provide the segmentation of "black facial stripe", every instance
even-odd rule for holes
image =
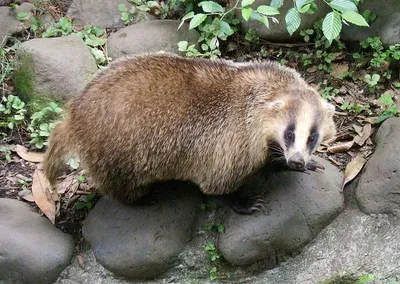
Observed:
[[[311,154],[318,141],[319,137],[319,135],[318,126],[314,124],[311,128],[310,131],[310,135],[307,142],[307,146]]]
[[[293,122],[292,121],[286,129],[284,133],[284,139],[286,148],[288,148],[293,145],[293,144],[295,140],[295,133],[294,135],[295,129],[295,123]]]

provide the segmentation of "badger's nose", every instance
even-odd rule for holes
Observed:
[[[305,162],[303,157],[301,153],[299,152],[297,152],[289,158],[288,163],[289,167],[293,169],[303,169],[305,166]]]

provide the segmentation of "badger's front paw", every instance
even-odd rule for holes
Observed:
[[[316,161],[312,159],[308,162],[308,163],[305,168],[306,168],[306,170],[314,171],[317,172],[322,173],[325,169],[321,164]]]

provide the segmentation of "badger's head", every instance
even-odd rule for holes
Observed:
[[[336,134],[336,130],[333,115],[335,109],[333,105],[323,100],[319,94],[314,90],[310,88],[306,88],[302,90],[295,90],[290,94],[281,95],[280,98],[269,102],[267,111],[273,113],[273,117],[268,116],[270,125],[268,128],[268,140],[278,144],[271,148],[277,150],[285,159],[289,167],[298,170],[304,170],[310,159],[312,154],[317,148],[321,142],[330,138]],[[268,121],[263,122],[266,125]]]

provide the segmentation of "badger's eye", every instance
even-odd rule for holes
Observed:
[[[312,144],[316,142],[318,139],[318,133],[316,132],[312,132],[308,139],[308,143]]]
[[[293,141],[294,139],[295,134],[291,131],[287,131],[285,134],[286,139],[290,141]]]

